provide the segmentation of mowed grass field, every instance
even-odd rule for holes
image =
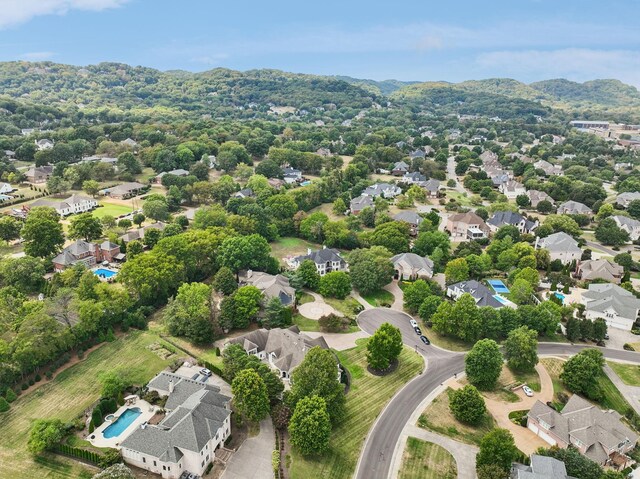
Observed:
[[[99,398],[101,386],[97,378],[100,373],[111,370],[123,370],[134,384],[143,384],[168,365],[171,360],[163,360],[157,355],[145,348],[159,339],[150,332],[133,331],[113,342],[105,344],[93,352],[83,361],[58,374],[53,380],[14,402],[9,412],[0,415],[0,428],[2,440],[0,442],[0,476],[4,479],[21,479],[26,477],[51,478],[73,478],[82,477],[84,468],[75,462],[58,457],[48,456],[34,459],[28,452],[26,448],[30,426],[33,420],[43,418],[57,418],[63,421],[70,421],[74,419]]]
[[[457,469],[455,461],[453,457],[447,450],[436,444],[418,439],[413,437],[408,437],[407,444],[404,452],[402,465],[399,475],[399,479],[455,479],[457,476]]]
[[[304,458],[295,451],[291,452],[293,460],[290,472],[293,479],[315,478],[334,479],[347,479],[352,477],[365,439],[376,418],[394,394],[422,370],[424,364],[422,358],[406,346],[400,355],[398,368],[386,377],[377,377],[367,372],[366,351],[366,340],[359,340],[355,348],[337,353],[342,365],[350,371],[352,379],[351,389],[346,398],[346,416],[343,422],[332,431],[329,451],[322,456],[314,458]]]
[[[608,361],[607,363],[622,380],[626,384],[632,386],[640,386],[640,366],[631,364],[625,364]]]
[[[322,246],[298,238],[288,237],[283,237],[272,243],[271,244],[272,255],[281,262],[282,265],[285,265],[283,258],[290,256],[306,255],[308,248],[315,250],[321,249]]]
[[[93,215],[96,217],[101,218],[108,215],[112,216],[116,218],[121,215],[127,214],[133,211],[133,207],[119,204],[112,203],[105,201],[100,201],[99,204],[100,206],[93,211]]]

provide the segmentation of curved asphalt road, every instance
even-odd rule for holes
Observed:
[[[420,352],[427,359],[427,370],[410,382],[396,394],[382,412],[369,433],[359,460],[355,478],[360,479],[385,479],[389,477],[393,454],[402,431],[409,418],[425,397],[442,383],[457,373],[464,371],[464,353],[451,352],[432,346],[425,346],[415,333],[409,322],[411,316],[399,311],[383,308],[375,308],[361,312],[358,318],[359,327],[371,335],[382,323],[389,322],[401,330],[404,343]],[[561,343],[540,343],[538,349],[539,355],[572,355],[587,347]],[[600,348],[606,358],[640,363],[640,353]]]

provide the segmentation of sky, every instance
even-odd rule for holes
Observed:
[[[579,82],[600,78],[613,78],[640,87],[640,0],[452,0],[435,2],[431,0],[323,0],[319,1],[289,0],[0,0],[0,61],[24,60],[35,61],[46,60],[77,65],[114,61],[166,70],[203,71],[218,67],[240,70],[271,68],[293,72],[413,81],[452,81],[504,77],[530,82],[554,78],[566,78]]]

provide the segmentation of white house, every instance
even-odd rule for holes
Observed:
[[[509,199],[516,199],[520,195],[526,195],[527,190],[524,185],[514,180],[510,180],[500,184],[499,187],[500,192],[505,195]]]
[[[362,193],[362,195],[367,196],[376,197],[381,196],[388,199],[394,198],[403,192],[399,187],[392,184],[386,183],[378,183],[373,185],[366,188]]]
[[[125,462],[159,475],[166,479],[178,479],[185,471],[202,477],[209,463],[213,462],[216,450],[223,446],[230,433],[230,397],[221,395],[219,387],[182,377],[168,372],[162,372],[148,384],[149,391],[156,391],[162,396],[168,396],[165,406],[166,416],[156,425],[144,423],[121,442],[119,446]]]
[[[402,253],[392,257],[391,260],[394,266],[395,274],[396,279],[409,280],[423,279],[425,278],[430,279],[433,275],[433,269],[434,265],[432,260],[426,257],[420,256],[414,253]]]
[[[38,151],[48,150],[53,148],[54,144],[52,140],[46,139],[42,139],[40,140],[35,140],[35,144]]]
[[[5,194],[10,193],[14,191],[14,188],[8,183],[0,183],[0,194]]]
[[[551,261],[559,260],[564,264],[568,264],[574,261],[579,261],[582,255],[582,251],[578,245],[577,241],[572,237],[566,233],[562,232],[558,232],[541,239],[542,238],[537,237],[535,247],[536,249],[543,248],[549,251]]]
[[[348,271],[348,265],[344,259],[341,256],[338,250],[324,247],[321,250],[315,251],[308,249],[307,255],[304,255],[293,258],[291,265],[292,269],[297,269],[303,261],[310,260],[314,262],[316,266],[319,275],[323,276],[327,273],[335,271]]]
[[[300,170],[292,168],[284,168],[283,171],[284,177],[283,175],[284,181],[288,184],[292,184],[298,182],[302,179],[302,173]]]
[[[73,214],[82,213],[90,211],[98,206],[98,202],[93,198],[78,194],[74,194],[67,198],[62,200],[39,199],[33,202],[29,207],[42,206],[46,206],[54,208],[58,213],[59,215],[64,217]]]
[[[630,292],[614,284],[609,283],[601,284],[595,284],[591,283],[587,292],[582,293],[582,302],[585,306],[585,318],[592,320],[599,318],[604,319],[609,327],[631,331],[638,315],[640,308],[640,299],[638,299]]]

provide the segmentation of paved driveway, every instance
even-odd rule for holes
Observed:
[[[271,419],[272,418],[268,417],[260,423],[260,433],[256,436],[247,439],[231,457],[224,472],[220,479],[273,479],[274,477],[271,461],[272,453],[275,446],[275,435]]]

